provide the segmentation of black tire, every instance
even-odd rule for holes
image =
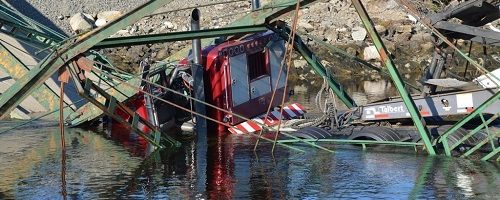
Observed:
[[[453,133],[449,135],[448,139],[448,143],[450,146],[455,144],[457,142],[462,138],[468,134],[468,132],[466,129],[460,128],[458,130]],[[436,133],[440,136],[445,133],[448,129],[452,127],[452,125],[444,125],[431,129],[431,133],[436,134]],[[474,136],[469,138],[463,142],[463,145],[468,146],[472,146],[478,143],[480,140]]]
[[[291,134],[293,135],[300,138],[305,139],[325,139],[332,138],[333,134],[329,132],[329,131],[319,127],[308,127],[301,129]]]
[[[352,134],[347,138],[350,140],[365,140],[386,141],[401,141],[402,139],[401,135],[391,128],[387,127],[370,126],[366,126]]]

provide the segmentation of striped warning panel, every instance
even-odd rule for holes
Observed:
[[[278,124],[280,118],[283,120],[293,119],[301,117],[305,113],[305,109],[298,103],[294,103],[283,108],[283,114],[284,115],[280,116],[280,111],[274,111],[270,112],[268,116],[262,115],[252,119],[252,120],[241,123],[232,127],[228,129],[231,133],[236,134],[250,133],[259,131],[263,128],[258,124],[264,124],[267,126],[274,126]]]

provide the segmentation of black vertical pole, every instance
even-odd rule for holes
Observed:
[[[207,154],[207,124],[206,119],[198,115],[196,117],[196,152],[197,150],[196,156],[197,178],[198,176],[197,184],[197,188],[199,192],[204,191],[206,186]],[[202,57],[201,52],[202,52],[200,39],[192,39],[192,51],[193,59],[191,69],[194,80],[193,86],[194,90],[194,97],[201,101],[205,101],[204,81],[203,79],[204,73],[204,69],[202,63]],[[200,30],[200,11],[197,9],[193,9],[191,17],[191,30],[193,31]],[[197,102],[194,103],[195,111],[200,114],[206,115],[206,108],[204,104]]]

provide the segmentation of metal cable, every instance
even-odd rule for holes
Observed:
[[[300,8],[300,0],[297,0],[295,11],[295,16],[293,21],[291,33],[292,33],[292,38],[290,43],[288,43],[288,48],[289,52],[288,53],[287,72],[291,71],[290,70],[293,46],[297,27]],[[274,152],[278,138],[279,133],[280,134],[280,129],[282,124],[281,121],[281,116],[283,116],[283,110],[285,109],[280,109],[280,117],[278,125],[276,134],[274,140],[272,150],[272,154],[274,154]],[[287,73],[285,77],[285,83],[281,104],[281,108],[283,108],[284,103],[286,95],[286,92],[288,84],[289,73]],[[314,146],[320,149],[333,153],[334,151],[331,150],[321,146],[315,144],[305,140],[300,140],[304,142]],[[281,133],[285,135],[294,138],[298,138],[294,136],[286,133]]]
[[[66,185],[65,170],[64,170],[66,158],[65,136],[64,123],[64,95],[64,84],[65,84],[64,80],[60,80],[60,88],[59,109],[59,120],[60,136],[61,154],[62,172],[61,176],[62,186],[62,192],[63,196],[66,196]]]
[[[274,98],[276,94],[277,89],[279,82],[281,79],[281,74],[282,74],[286,58],[288,57],[286,57],[291,51],[290,47],[291,49],[294,46],[289,44],[293,44],[293,42],[294,38],[288,38],[287,43],[285,48],[285,52],[283,58],[283,59],[280,64],[280,68],[275,87],[273,87],[273,93],[272,93],[270,102],[268,106],[268,108],[265,115],[263,116],[267,117],[269,115],[271,107],[272,107],[272,102],[274,102]],[[257,140],[254,146],[254,150],[255,152],[259,143],[259,140]],[[262,135],[263,134],[263,130],[262,129],[259,133],[259,135]],[[298,0],[297,5],[296,7],[298,6],[300,8],[299,0]],[[298,9],[296,8],[296,17],[298,14]],[[288,73],[289,69],[288,71],[287,69],[287,75]],[[280,120],[280,125],[281,123],[281,118]],[[286,92],[286,89],[283,91]],[[287,82],[286,80],[285,84]]]
[[[219,124],[230,128],[234,128],[234,127],[226,123],[224,123],[210,117],[196,112],[178,105],[174,103],[164,99],[158,96],[143,90],[139,87],[133,85],[117,78],[119,82],[134,89],[141,91],[144,94],[168,104],[173,106],[177,108],[190,113],[204,118]],[[286,145],[281,145],[295,150],[297,150],[302,151],[302,150]],[[272,142],[274,141],[264,137],[258,136],[258,137],[268,141]],[[296,137],[292,137],[292,138],[301,140],[302,142],[302,139]],[[255,136],[255,133],[250,135]],[[110,74],[108,75],[115,76],[111,74]]]
[[[218,110],[235,116],[241,118],[245,120],[249,120],[250,121],[251,119],[245,117],[222,108],[216,106],[211,104],[183,94],[179,92],[169,88],[142,78],[138,78],[141,80],[147,83],[166,90],[173,93],[187,98],[194,101],[201,103],[210,107]],[[100,72],[100,73],[104,73],[116,78],[125,80],[121,78],[108,72],[95,68],[94,69],[96,70]],[[124,73],[131,74],[117,68],[115,69]],[[262,126],[267,127],[267,125],[256,122],[257,123]],[[93,61],[97,64],[98,62]]]
[[[171,105],[187,112],[203,117],[212,121],[216,121],[216,123],[229,127],[234,128],[234,127],[228,124],[223,123],[209,117],[195,112],[178,105],[169,101],[142,90],[141,88],[133,85],[123,80],[120,80],[120,77],[106,72],[96,68],[93,68],[101,73],[105,73],[111,76],[116,78],[118,82],[122,83],[143,93],[149,95],[154,98]],[[156,84],[144,79],[140,78],[142,80],[149,83],[170,91],[174,93],[185,97],[203,104],[218,110],[228,113],[248,121],[252,121],[262,127],[262,129],[277,130],[272,127],[267,126],[266,124],[255,121],[238,114],[234,113],[230,111],[205,102],[183,94],[169,88]],[[285,135],[292,138],[297,139],[312,146],[328,151],[332,151],[323,147],[308,141],[303,140],[295,136],[286,133],[282,133]],[[263,138],[260,134],[258,138]]]

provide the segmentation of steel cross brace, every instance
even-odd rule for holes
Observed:
[[[12,36],[16,38],[30,42],[33,42],[40,45],[45,46],[43,47],[50,46],[56,44],[61,41],[61,40],[52,36],[24,26],[16,24],[0,18],[0,27],[1,27],[0,31],[4,33]]]
[[[165,147],[160,143],[161,133],[158,127],[154,125],[148,120],[140,116],[131,109],[124,103],[120,102],[113,94],[101,88],[95,84],[90,79],[86,77],[84,72],[91,72],[93,65],[92,61],[84,57],[82,57],[71,63],[68,68],[79,94],[101,110],[104,113],[125,126],[132,130],[150,143],[157,147]],[[163,138],[168,141],[172,147],[179,147],[180,143],[167,135]],[[127,114],[132,120],[129,122],[114,112],[118,109]],[[149,129],[153,136],[148,135],[145,131],[141,129],[139,125],[143,125]],[[91,95],[92,91],[93,91],[99,95]]]
[[[110,48],[128,46],[149,44],[169,42],[188,40],[196,39],[211,38],[222,36],[228,36],[232,35],[252,33],[265,31],[267,30],[266,26],[262,25],[258,25],[254,26],[252,25],[250,26],[243,26],[229,27],[213,29],[193,31],[187,31],[166,33],[145,35],[111,38],[106,39],[91,48],[94,49]]]
[[[67,38],[67,36],[49,28],[44,25],[37,22],[33,20],[21,13],[7,6],[0,3],[0,18],[5,22],[10,23],[11,27],[19,28],[24,30],[28,30],[30,32],[34,31],[36,35],[41,35],[44,37],[48,37],[55,41],[61,41]]]
[[[298,34],[296,34],[293,46],[295,50],[301,54],[306,60],[311,67],[322,77],[326,79],[329,86],[341,101],[349,108],[357,107],[354,101],[339,83],[338,84],[328,71],[321,63],[318,57],[316,57],[314,53],[308,48],[306,44],[304,44],[302,40]],[[284,27],[284,29],[278,29],[270,28],[275,32],[279,34],[280,36],[286,40],[288,40],[290,36],[290,30],[288,27]]]
[[[248,14],[242,17],[227,25],[226,27],[231,27],[246,26],[255,25],[270,24],[280,16],[295,9],[295,6],[297,2],[296,0],[274,0],[259,9],[255,10]],[[179,60],[185,57],[188,53],[191,48],[184,48],[167,58],[166,61],[172,61]],[[214,40],[207,39],[202,39],[202,46],[208,45]],[[303,0],[299,3],[303,6],[313,2],[317,0]]]
[[[263,24],[270,23],[275,20],[282,15],[294,10],[297,0],[274,0],[259,9],[255,10],[234,22],[229,25],[229,27],[237,26],[258,25]],[[299,2],[301,6],[304,6],[311,3],[317,0],[303,0]]]
[[[496,92],[495,94],[478,107],[474,109],[474,111],[455,124],[451,127],[442,135],[438,141],[439,142],[443,144],[445,151],[446,156],[451,156],[451,152],[452,148],[451,149],[448,143],[448,137],[449,135],[457,130],[469,121],[478,115],[482,113],[482,111],[492,104],[499,100],[500,96],[500,92]]]
[[[17,80],[23,77],[29,72],[29,68],[20,61],[22,60],[19,59],[7,49],[4,45],[0,44],[0,69],[2,69],[10,75],[12,79]],[[49,111],[55,110],[59,108],[58,101],[59,103],[59,95],[49,88],[49,86],[45,83],[35,87],[34,92],[35,92],[32,96],[39,102]],[[65,108],[66,114],[69,114],[72,109],[70,105],[69,107]],[[0,97],[4,98],[2,94]]]
[[[165,42],[175,40],[174,38],[181,40],[196,38],[202,38],[202,46],[209,45],[213,41],[210,36],[216,35],[217,32],[223,33],[229,35],[229,31],[233,34],[238,34],[246,32],[251,32],[259,30],[263,31],[268,30],[263,26],[267,25],[266,21],[271,22],[278,13],[283,13],[282,10],[287,10],[287,12],[294,9],[296,1],[292,0],[278,0],[272,2],[272,5],[268,5],[249,14],[235,21],[223,28],[218,29],[202,30],[198,33],[193,31],[179,32],[142,36],[125,37],[114,39],[106,39],[101,42],[92,48],[102,48],[114,46],[128,45],[151,42]],[[73,125],[77,125],[85,121],[94,119],[103,113],[92,104],[88,103],[76,112],[76,116],[77,120],[72,120]],[[175,62],[178,60],[185,58],[191,48],[185,48],[175,53],[166,59],[165,62]],[[93,113],[82,112],[89,109],[97,111]],[[127,90],[131,90],[127,87],[121,87],[120,91]],[[85,116],[80,117],[79,113],[84,113]],[[308,3],[302,3],[303,6]],[[306,1],[309,3],[314,1]],[[279,8],[275,6],[279,4]],[[133,41],[136,39],[141,41]],[[195,33],[198,36],[194,36]]]
[[[405,88],[401,77],[395,65],[390,57],[388,52],[380,37],[375,29],[373,24],[366,10],[362,4],[360,0],[352,0],[352,2],[365,27],[376,47],[379,53],[381,59],[384,64],[387,68],[390,75],[409,112],[413,121],[419,132],[423,142],[427,151],[431,155],[436,155],[435,151],[429,138],[429,132],[427,128],[424,124],[426,123],[421,116],[412,98]]]
[[[98,43],[113,34],[130,24],[138,20],[147,15],[152,11],[172,1],[173,0],[151,0],[142,5],[112,22],[100,28],[90,32],[78,38],[68,42],[56,50],[40,63],[25,76],[20,79],[10,88],[2,96],[0,100],[0,119],[7,115],[23,100],[39,85],[41,84],[60,68],[67,64],[80,54],[85,52]]]

